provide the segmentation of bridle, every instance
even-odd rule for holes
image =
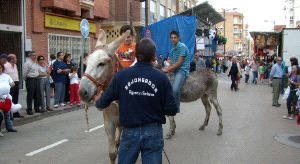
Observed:
[[[106,80],[102,83],[101,83],[93,77],[87,73],[85,73],[84,72],[83,77],[85,77],[89,80],[96,86],[97,90],[96,95],[95,93],[91,99],[95,98],[94,97],[102,92],[104,92],[107,88],[111,80],[111,78],[110,78]],[[116,60],[115,65],[115,70],[113,76],[121,69],[123,68],[121,67],[120,66],[119,60],[118,58],[114,53],[113,55],[109,55],[109,56],[112,60]],[[96,50],[98,49],[102,49],[104,48],[104,44],[103,46],[98,46],[94,49]]]

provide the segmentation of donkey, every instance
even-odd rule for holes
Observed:
[[[114,41],[109,44],[106,44],[106,35],[104,31],[100,30],[99,36],[96,44],[95,51],[88,56],[87,61],[87,67],[85,72],[81,80],[79,89],[79,93],[81,100],[87,103],[108,86],[114,75],[119,69],[122,69],[120,64],[117,58],[114,53],[119,46],[122,42],[130,33],[130,31],[125,32],[125,33]],[[114,164],[117,156],[118,148],[120,141],[120,137],[122,130],[119,121],[119,108],[117,102],[113,102],[107,109],[103,110],[104,126],[106,133],[108,137],[109,147],[109,153],[110,163]]]
[[[199,130],[204,130],[205,128],[208,124],[211,110],[211,106],[210,104],[211,102],[214,106],[217,112],[219,119],[219,128],[217,134],[217,135],[221,135],[222,133],[223,126],[222,119],[222,110],[220,106],[218,101],[217,94],[218,82],[216,74],[213,71],[204,69],[206,70],[200,70],[192,72],[188,78],[187,79],[181,90],[181,102],[192,102],[197,100],[201,98],[201,99],[206,111],[206,116],[204,122],[200,127]],[[167,133],[165,138],[168,139],[172,138],[172,137],[175,133],[175,131],[176,125],[174,116],[169,116],[170,127],[168,133]]]

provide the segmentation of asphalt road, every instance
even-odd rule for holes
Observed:
[[[170,140],[165,140],[165,150],[172,164],[197,164],[201,163],[210,164],[242,164],[266,164],[273,163],[300,164],[300,150],[295,148],[280,144],[273,139],[276,134],[287,133],[300,134],[300,126],[296,125],[295,121],[281,119],[286,112],[284,101],[281,108],[271,107],[272,89],[266,85],[240,85],[240,91],[236,92],[230,91],[229,87],[230,83],[228,78],[220,77],[219,84],[219,100],[223,110],[223,120],[224,128],[222,136],[217,136],[218,122],[218,118],[214,109],[213,109],[208,127],[203,131],[197,130],[204,121],[205,113],[204,108],[200,101],[189,103],[182,103],[182,112],[176,116],[177,127],[175,136]],[[86,124],[84,114],[84,109],[50,117],[17,127],[19,133],[4,133],[4,137],[0,137],[0,164],[84,164],[104,164],[109,163],[107,148],[108,146],[105,132],[102,126],[103,122],[102,113],[91,107],[89,114],[90,127],[95,129],[91,132],[85,132],[86,128]],[[166,157],[163,155],[163,163],[167,163]],[[167,132],[167,126],[164,126],[164,131]],[[137,163],[141,163],[139,158]]]

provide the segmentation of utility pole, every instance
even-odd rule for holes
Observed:
[[[223,29],[224,31],[223,35],[224,33],[224,40],[226,38],[226,34],[225,36],[226,30],[226,11],[227,10],[223,9],[224,23],[223,27],[224,25]],[[226,44],[224,44],[224,56],[225,58],[226,50]]]
[[[148,24],[148,2],[149,1],[145,0],[145,25],[147,28]]]

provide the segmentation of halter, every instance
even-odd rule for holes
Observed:
[[[97,90],[96,94],[93,95],[92,99],[97,95],[104,91],[105,91],[105,90],[108,86],[109,83],[111,79],[107,80],[106,79],[103,83],[99,83],[99,81],[98,81],[93,77],[87,73],[85,73],[84,72],[83,77],[85,77],[89,80],[96,86]],[[113,77],[120,69],[120,64],[117,56],[115,55],[109,55],[109,57],[113,60],[115,59],[116,60],[115,67],[115,74],[114,72]],[[98,49],[102,49],[105,47],[103,46],[98,46],[94,49],[96,50]]]

